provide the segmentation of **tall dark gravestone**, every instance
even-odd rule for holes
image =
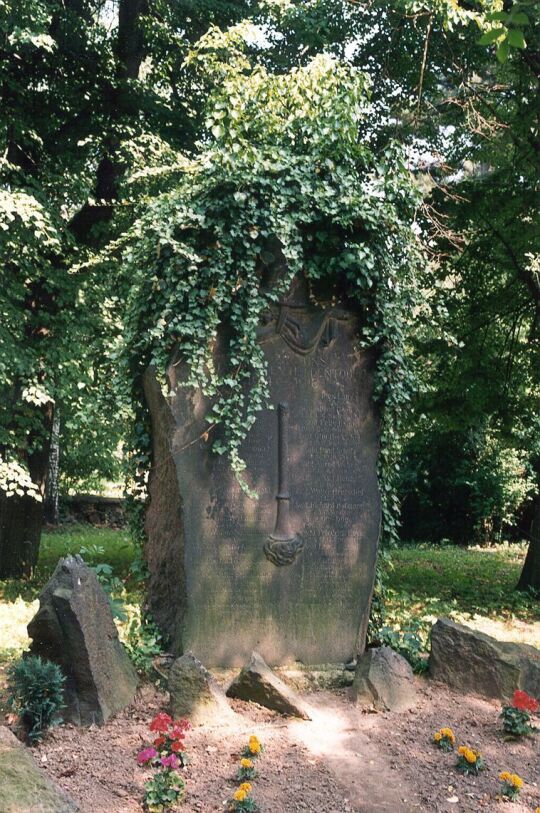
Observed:
[[[243,665],[255,648],[272,665],[301,661],[306,664],[344,662],[363,649],[373,583],[381,514],[377,475],[379,420],[373,400],[374,353],[358,348],[359,315],[343,306],[310,304],[300,284],[267,316],[259,332],[268,365],[272,408],[260,413],[241,450],[247,465],[246,477],[258,496],[257,501],[242,492],[225,458],[213,454],[206,438],[208,403],[200,393],[181,386],[182,364],[172,364],[169,373],[173,395],[166,399],[151,372],[146,375],[145,390],[152,422],[153,456],[146,523],[150,610],[162,628],[169,634],[176,652],[191,651],[207,666]]]

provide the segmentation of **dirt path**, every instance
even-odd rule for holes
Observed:
[[[361,729],[365,715],[349,703],[329,692],[321,692],[309,698],[313,712],[311,721],[290,721],[287,734],[302,745],[314,758],[322,761],[334,775],[343,788],[353,807],[362,813],[393,813],[397,811],[412,813],[421,809],[419,800],[413,801],[414,793],[405,779],[382,753],[370,736]]]
[[[446,687],[418,680],[418,705],[412,712],[400,715],[362,713],[349,704],[345,692],[318,692],[305,696],[313,709],[312,721],[293,721],[251,704],[234,701],[237,717],[225,724],[192,729],[187,742],[190,762],[185,771],[186,799],[181,809],[187,813],[222,813],[236,786],[235,777],[239,754],[251,733],[256,733],[265,745],[253,794],[263,813],[462,813],[532,813],[540,803],[540,754],[538,742],[505,743],[500,736],[498,704],[451,692]],[[102,728],[78,729],[68,726],[53,731],[35,751],[38,761],[80,805],[81,813],[141,813],[142,786],[151,773],[136,765],[136,754],[149,740],[148,723],[168,698],[145,686],[134,705]],[[489,767],[479,778],[461,777],[455,770],[455,754],[444,754],[433,747],[432,732],[444,725],[452,725],[459,742],[481,748]],[[498,773],[503,770],[517,772],[526,780],[519,804],[498,800]]]

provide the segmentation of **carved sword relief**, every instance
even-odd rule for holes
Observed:
[[[291,530],[290,523],[289,510],[290,496],[288,486],[288,407],[286,403],[279,403],[278,408],[278,492],[276,496],[277,505],[276,512],[276,521],[274,530],[267,539],[264,546],[264,552],[267,559],[277,566],[282,566],[292,563],[304,547],[304,541]]]

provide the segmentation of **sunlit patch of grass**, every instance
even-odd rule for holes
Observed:
[[[389,623],[394,626],[404,627],[418,621],[426,632],[437,617],[445,616],[479,629],[501,639],[530,643],[540,647],[540,601],[533,594],[520,592],[515,589],[526,553],[526,545],[496,545],[491,548],[446,546],[408,545],[393,552],[387,579],[388,588],[386,605]]]
[[[29,602],[19,597],[13,602],[0,602],[0,662],[4,662],[20,655],[27,647],[29,642],[26,627],[38,608],[38,604],[36,600]]]
[[[56,565],[58,559],[70,553],[78,553],[82,547],[91,548],[97,547],[103,549],[103,553],[86,554],[85,559],[90,565],[105,562],[113,567],[116,576],[123,578],[128,576],[130,566],[135,556],[135,548],[128,532],[124,530],[120,530],[82,525],[62,526],[57,530],[47,532],[43,534],[37,571],[37,578],[52,571]]]

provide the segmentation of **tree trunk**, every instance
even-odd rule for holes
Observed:
[[[31,497],[15,495],[8,497],[0,490],[0,579],[30,577],[37,563],[43,519],[43,503]],[[41,428],[45,436],[45,441],[26,459],[31,480],[38,486],[42,499],[45,495],[50,443],[54,412],[54,404],[50,403],[38,409],[42,416]]]
[[[17,496],[7,497],[0,491],[0,579],[13,578],[19,578],[31,575],[37,562],[43,517],[42,504],[34,499],[26,496],[22,497]]]
[[[54,525],[59,525],[59,476],[60,446],[59,442],[60,430],[60,414],[58,408],[55,409],[52,429],[46,488],[46,494],[44,508],[45,521]]]
[[[517,587],[518,590],[526,590],[530,588],[540,590],[540,492],[535,496],[535,504],[533,520],[531,526],[531,538],[523,569]]]
[[[110,132],[105,134],[101,147],[102,155],[96,170],[96,181],[93,196],[94,202],[87,202],[72,217],[69,226],[77,241],[85,245],[95,246],[104,235],[97,230],[97,242],[94,228],[108,222],[112,219],[114,203],[117,197],[119,183],[125,169],[119,160],[118,153],[121,144],[122,136],[115,132],[115,126],[121,122],[130,123],[140,115],[139,102],[130,89],[125,80],[137,79],[144,56],[144,40],[141,28],[141,17],[148,12],[148,0],[120,0],[118,12],[118,29],[115,51],[118,61],[115,83],[107,88],[106,95],[109,105],[108,115]]]

